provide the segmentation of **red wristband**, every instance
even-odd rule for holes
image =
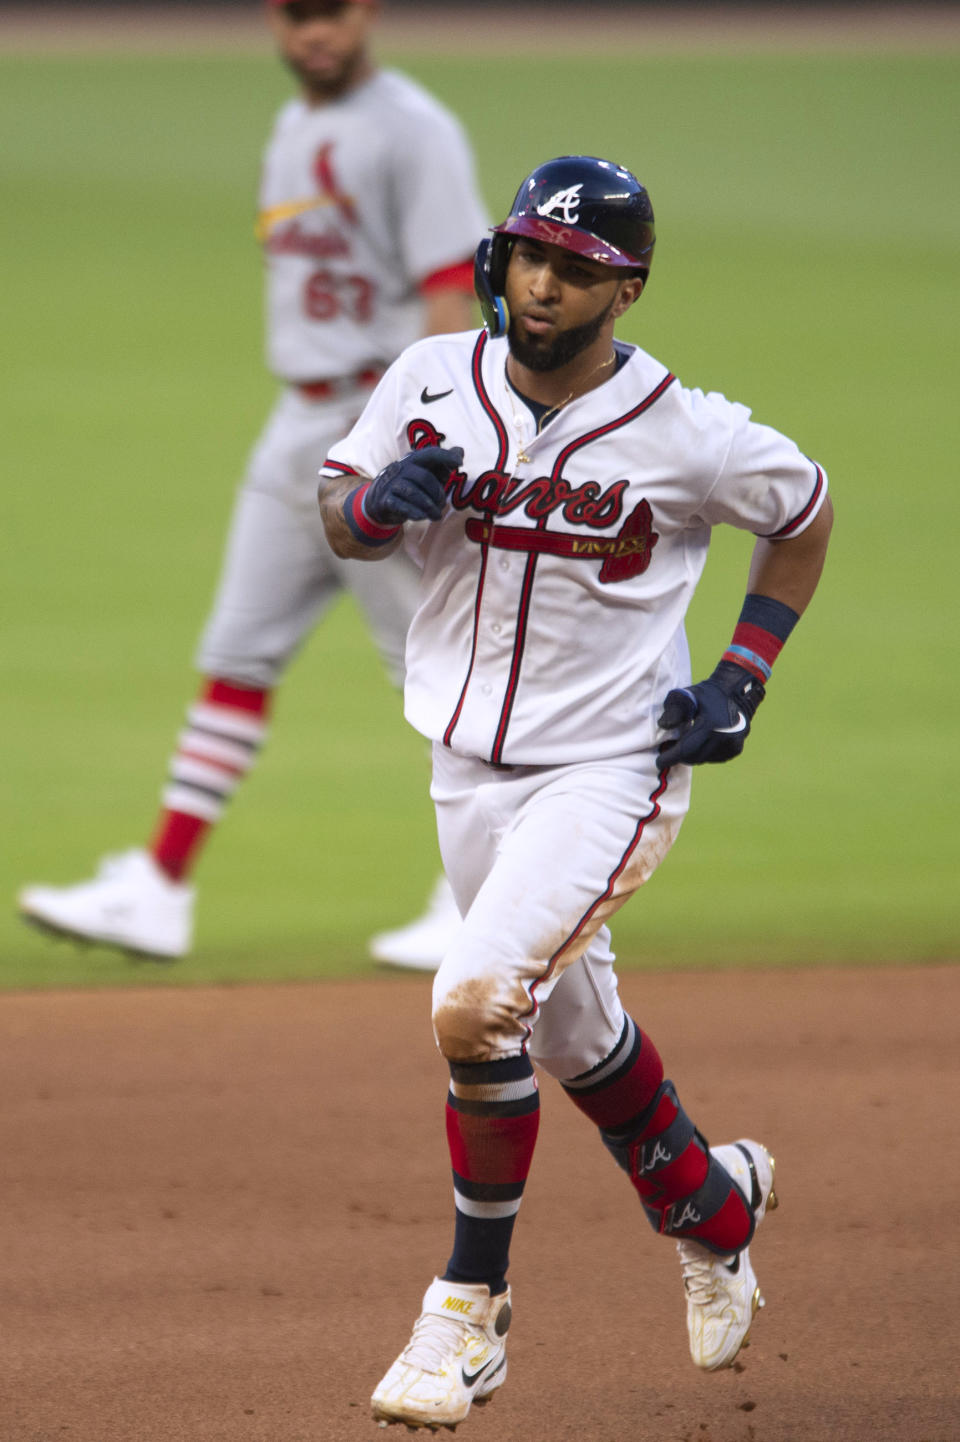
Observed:
[[[799,616],[791,607],[770,597],[750,593],[746,598],[732,640],[720,660],[733,662],[749,671],[765,684],[769,680],[772,667]]]
[[[766,683],[770,677],[772,666],[784,643],[768,632],[754,625],[738,623],[731,642],[721,659],[734,662],[754,674],[761,682]]]
[[[382,546],[394,539],[400,530],[401,526],[383,527],[370,520],[363,507],[363,499],[370,483],[365,483],[348,494],[343,503],[344,518],[350,530],[357,539],[370,546]]]

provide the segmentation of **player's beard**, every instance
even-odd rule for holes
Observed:
[[[293,57],[282,52],[283,61],[296,77],[309,99],[322,103],[335,99],[352,88],[365,73],[368,61],[364,52],[358,51],[344,57],[338,67],[323,75],[319,75]]]
[[[515,321],[511,317],[508,328],[508,343],[511,354],[519,364],[531,371],[542,373],[556,370],[566,365],[594,343],[606,324],[614,303],[613,299],[599,315],[577,327],[572,327],[560,332],[548,343],[531,342],[523,338]]]

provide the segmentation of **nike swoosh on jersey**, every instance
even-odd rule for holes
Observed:
[[[719,734],[737,734],[745,730],[747,723],[745,715],[738,710],[738,720],[736,724],[728,727],[717,727],[713,729]]]
[[[429,404],[446,397],[453,393],[453,388],[434,394],[430,394],[427,387],[424,387],[421,392],[420,397],[421,404]]]

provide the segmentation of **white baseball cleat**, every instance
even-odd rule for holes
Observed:
[[[24,889],[17,900],[23,919],[41,928],[86,943],[116,948],[148,958],[171,961],[185,955],[191,946],[194,888],[170,879],[144,850],[136,850],[104,859],[94,880],[67,887],[33,886]]]
[[[764,1305],[747,1246],[734,1256],[721,1257],[692,1240],[677,1242],[687,1300],[687,1325],[691,1355],[695,1365],[708,1371],[730,1366],[745,1343],[757,1310]],[[778,1204],[774,1186],[774,1158],[758,1143],[744,1138],[735,1143],[711,1148],[711,1153],[736,1181],[753,1208],[757,1223],[762,1220],[767,1209],[774,1210]]]
[[[451,1430],[468,1415],[472,1404],[484,1404],[505,1379],[507,1370],[506,1343],[511,1317],[510,1289],[491,1297],[487,1285],[465,1285],[435,1279],[424,1296],[422,1313],[413,1330],[411,1340],[376,1388],[371,1399],[372,1416],[383,1426],[399,1422],[411,1429],[447,1427]]]
[[[375,934],[369,941],[369,951],[372,958],[384,964],[413,970],[436,971],[461,923],[461,918],[448,881],[442,874],[435,886],[423,915],[404,927]]]

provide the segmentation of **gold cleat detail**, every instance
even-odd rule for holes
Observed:
[[[775,1174],[776,1166],[774,1157],[768,1153],[768,1156],[771,1170],[771,1174],[774,1179],[767,1199],[766,1208],[769,1211],[776,1210],[779,1205],[779,1200],[775,1188]]]

